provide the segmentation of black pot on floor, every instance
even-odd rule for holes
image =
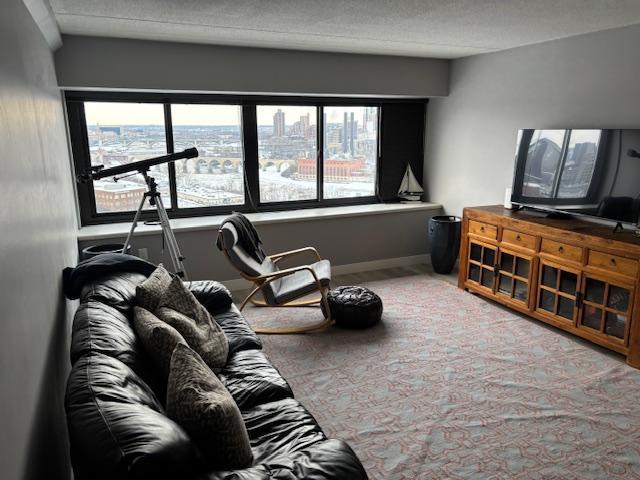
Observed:
[[[124,244],[118,243],[112,244],[106,244],[94,245],[84,248],[81,253],[81,260],[85,260],[101,254],[108,253],[122,253],[123,247],[124,249]],[[128,246],[127,253],[130,254],[131,252],[131,245]]]
[[[461,230],[461,218],[453,216],[434,216],[429,221],[429,236],[431,259],[432,265],[435,272],[443,274],[447,274],[452,271],[458,256],[460,246]]]

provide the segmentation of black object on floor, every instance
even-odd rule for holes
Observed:
[[[84,248],[81,253],[81,260],[85,260],[102,254],[109,253],[118,254],[122,253],[125,244],[119,243],[115,243],[113,244],[106,244],[94,245]],[[131,250],[131,246],[129,246],[127,252],[128,255]]]
[[[461,218],[453,216],[433,216],[429,222],[429,241],[430,245],[431,261],[434,271],[441,274],[447,274],[452,271],[459,254],[461,231]]]
[[[359,286],[342,286],[333,289],[329,292],[327,297],[331,311],[332,317],[336,321],[336,326],[349,329],[363,329],[374,325],[380,321],[383,310],[383,306],[382,301],[379,296],[369,289]]]

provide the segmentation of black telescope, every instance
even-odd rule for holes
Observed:
[[[114,177],[125,173],[137,171],[138,173],[147,172],[151,166],[157,165],[177,160],[193,158],[198,157],[199,153],[197,149],[192,147],[184,150],[184,151],[147,159],[117,166],[105,169],[103,165],[95,166],[91,167],[77,177],[78,182],[85,182],[91,180],[97,180],[108,177]]]

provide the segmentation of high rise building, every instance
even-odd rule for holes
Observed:
[[[348,141],[349,137],[348,120],[348,113],[344,111],[343,126],[342,139],[343,153],[347,154],[348,150]]]
[[[328,134],[329,126],[327,122],[327,115],[325,112],[323,115],[323,127],[324,125],[323,132],[323,145],[327,146],[328,144]]]
[[[364,125],[362,126],[365,132],[375,131],[377,127],[377,107],[365,107],[364,116]]]
[[[285,113],[279,108],[275,114],[274,113],[273,120],[273,136],[278,137],[283,137],[285,134]]]
[[[310,119],[310,114],[308,113],[305,115],[300,117],[300,121],[301,135],[306,139],[307,139],[309,135]]]
[[[354,140],[357,135],[356,124],[354,118],[354,112],[351,112],[350,117],[350,128],[349,151],[351,156],[355,156],[355,149]]]

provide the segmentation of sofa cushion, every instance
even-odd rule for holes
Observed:
[[[74,363],[83,355],[90,352],[98,352],[118,359],[129,366],[134,367],[140,355],[139,348],[139,340],[132,329],[126,316],[114,307],[95,301],[80,304],[75,313],[72,328],[71,355],[71,362]]]
[[[241,412],[251,441],[255,463],[264,463],[289,454],[296,451],[302,450],[327,439],[314,418],[297,400],[290,398],[257,406],[252,409]]]
[[[167,414],[185,428],[200,448],[209,464],[217,469],[250,467],[253,458],[246,428],[239,410],[232,397],[220,381],[204,362],[198,354],[185,345],[179,343],[173,352],[167,388]]]
[[[367,480],[368,477],[362,465],[349,445],[343,441],[331,439],[317,443],[305,449],[289,454],[277,457],[242,470],[215,472],[209,473],[205,476],[197,477],[197,480]]]
[[[155,395],[143,380],[133,371],[117,359],[98,353],[93,353],[81,357],[73,367],[68,380],[65,404],[75,475],[77,479],[160,478],[170,474],[188,475],[202,468],[202,462],[198,450],[182,427],[166,416]]]
[[[168,375],[170,367],[172,353],[178,343],[186,343],[182,335],[169,324],[159,319],[153,314],[144,308],[135,306],[134,309],[134,326],[137,334],[148,355],[162,371],[164,374]]]
[[[115,273],[99,277],[94,280],[85,283],[81,291],[80,300],[82,304],[89,301],[96,301],[113,307],[125,314],[129,314],[135,303],[136,287],[147,278],[145,275],[137,273]]]
[[[215,320],[220,326],[224,332],[229,342],[229,354],[239,351],[253,349],[262,349],[262,342],[249,325],[235,305],[231,305],[228,309],[215,315]]]
[[[169,286],[173,278],[161,263],[151,274],[148,278],[136,287],[136,305],[140,306],[149,311],[152,312],[157,308],[164,293]]]
[[[229,350],[228,340],[220,326],[214,321],[209,313],[196,299],[180,279],[176,277],[172,281],[163,296],[158,308],[154,313],[161,319],[176,329],[184,338],[189,346],[195,350],[212,370],[218,371],[226,364]]]
[[[263,352],[256,350],[245,350],[230,354],[226,367],[219,373],[219,378],[233,397],[240,410],[247,410],[259,404],[267,403],[294,396],[289,385],[274,366],[268,361]]]

